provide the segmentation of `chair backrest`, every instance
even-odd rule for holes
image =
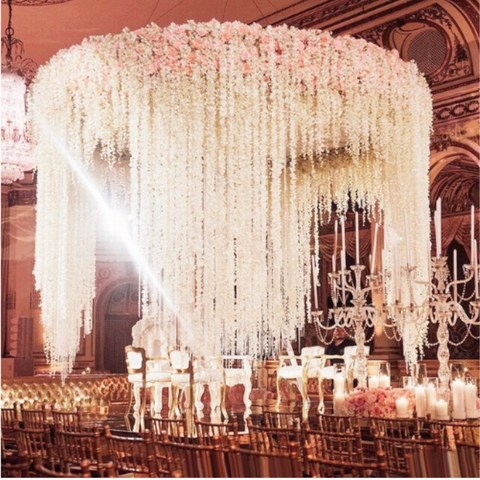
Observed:
[[[21,418],[24,427],[33,429],[42,428],[47,424],[49,408],[49,405],[45,404],[39,409],[28,409],[21,406]]]
[[[313,346],[309,347],[303,347],[301,350],[301,356],[302,358],[315,357],[319,357],[325,353],[325,347],[321,346]]]
[[[188,370],[190,363],[190,353],[184,350],[172,350],[169,355],[172,368],[177,371],[184,371]]]
[[[11,450],[16,450],[15,439],[15,434],[14,430],[18,425],[18,411],[15,405],[14,407],[10,408],[1,408],[1,429],[2,447]]]
[[[384,477],[386,472],[385,456],[377,437],[374,432],[375,456],[375,461],[366,461],[359,427],[355,426],[352,431],[334,432],[325,430],[314,430],[307,428],[305,433],[307,445],[307,462],[309,473],[312,477],[329,477],[370,476],[373,470],[373,476]]]
[[[104,430],[108,449],[108,453],[114,462],[119,474],[124,474],[129,473],[153,477],[157,476],[156,466],[150,433],[147,431],[137,436],[129,436],[113,435],[108,425]]]
[[[294,442],[299,445],[303,442],[301,428],[300,424],[289,427],[265,427],[253,425],[250,419],[247,419],[248,431],[249,431],[250,443],[252,450],[264,452],[286,452],[290,451],[290,444]]]
[[[49,427],[37,428],[38,429],[28,428],[19,428],[15,428],[15,435],[19,453],[22,456],[26,456],[31,462],[35,457],[39,456],[43,465],[49,468],[54,468],[57,457],[53,448],[53,444],[50,429]]]
[[[421,438],[422,421],[418,419],[402,419],[379,417],[370,417],[370,426],[376,429],[379,435],[384,437],[405,439],[416,438]]]
[[[170,359],[167,357],[146,357],[146,377],[147,381],[152,382],[169,382],[171,378],[171,370]]]
[[[293,444],[288,452],[273,452],[257,451],[246,449],[233,445],[226,454],[226,464],[231,477],[240,478],[254,477],[259,478],[297,478],[302,477],[302,473],[297,451],[298,446]]]
[[[480,477],[480,467],[479,463],[480,459],[480,424],[478,421],[474,423],[463,424],[453,427],[455,442],[457,450],[461,475],[463,477]]]
[[[355,344],[354,346],[348,346],[344,348],[344,358],[346,371],[353,367],[353,377],[356,378],[357,373],[357,369],[355,364],[355,360],[358,348]],[[364,348],[365,356],[368,357],[370,350],[370,346],[365,344]]]
[[[263,425],[267,427],[280,428],[285,428],[296,427],[301,425],[302,420],[299,412],[287,412],[269,411],[267,410],[263,412]]]
[[[193,361],[193,375],[194,383],[202,383],[207,384],[213,382],[224,382],[224,374],[223,361],[221,356],[203,356],[199,357],[195,357]]]
[[[200,421],[196,416],[194,421],[198,438],[201,445],[215,445],[214,439],[218,438],[223,449],[224,448],[228,448],[229,444],[229,439],[232,438],[235,444],[239,444],[238,423],[235,418],[232,422],[219,423]]]
[[[441,445],[440,432],[436,429],[432,429],[430,438],[412,439],[401,439],[386,440],[382,438],[381,441],[387,445],[390,453],[400,450],[400,455],[404,455],[408,477],[421,477],[425,478],[436,477],[441,478],[450,477],[452,472],[451,468],[453,465],[450,461],[451,459],[448,448]],[[392,465],[393,460],[390,460],[390,465]]]
[[[434,444],[432,438],[424,439],[421,436],[421,421],[417,419],[393,419],[370,417],[371,428],[378,433],[379,440],[386,455],[387,468],[389,475],[400,476],[408,476],[411,468],[408,463],[408,459],[414,454],[414,450],[418,448],[424,448]]]
[[[350,433],[355,432],[360,430],[359,418],[354,416],[330,415],[323,414],[318,416],[318,429],[323,432],[330,433]]]
[[[81,467],[83,461],[87,459],[91,468],[98,472],[102,477],[105,470],[100,430],[98,428],[94,428],[90,431],[79,432],[64,430],[62,424],[58,424],[56,430],[56,444],[63,472],[69,472],[71,467]]]
[[[53,421],[54,425],[57,430],[61,427],[63,431],[70,431],[77,432],[81,430],[81,416],[78,410],[72,411],[63,411],[53,410],[52,413]]]
[[[187,426],[185,415],[183,415],[181,419],[174,419],[156,418],[152,417],[150,420],[150,429],[155,438],[163,438],[163,432],[167,433],[168,439],[175,442],[184,443],[188,443],[189,441]]]
[[[134,347],[131,345],[127,345],[129,346],[125,346],[126,364],[129,381],[138,381],[139,378],[141,381],[145,379],[146,367],[146,358],[145,349],[140,347]]]
[[[164,457],[172,459],[173,463],[172,467],[174,472],[181,472],[185,477],[196,478],[204,478],[219,477],[223,478],[230,477],[225,464],[225,457],[220,444],[212,445],[206,445],[186,443],[179,443],[170,441],[165,433],[162,439],[156,438],[154,444],[156,455],[159,455],[162,462]]]

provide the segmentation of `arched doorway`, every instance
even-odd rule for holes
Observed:
[[[116,287],[111,293],[108,299],[103,324],[103,337],[104,341],[103,348],[103,363],[104,369],[114,373],[126,373],[126,368],[124,348],[132,342],[132,326],[139,320],[138,309],[138,284],[132,283],[125,283]]]

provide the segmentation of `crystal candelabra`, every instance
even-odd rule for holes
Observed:
[[[450,372],[448,364],[450,356],[449,347],[450,341],[449,327],[454,327],[460,319],[467,327],[467,331],[464,337],[458,344],[463,343],[469,335],[477,339],[471,327],[480,325],[479,316],[480,304],[478,279],[480,267],[477,260],[477,243],[474,237],[474,208],[471,209],[471,263],[463,266],[463,279],[457,279],[457,251],[453,251],[453,277],[451,277],[447,263],[447,257],[441,255],[441,201],[439,198],[435,215],[436,256],[430,259],[427,282],[416,279],[416,266],[408,265],[401,267],[402,286],[406,285],[407,303],[401,302],[398,298],[393,304],[386,307],[387,317],[386,327],[393,330],[395,339],[402,337],[404,344],[409,340],[405,335],[406,326],[413,323],[418,327],[416,334],[421,335],[427,322],[433,325],[437,324],[437,340],[438,344],[437,355],[439,363],[438,376],[442,387],[448,387]],[[413,286],[415,284],[425,284],[427,294],[424,302],[416,303],[413,294]],[[473,280],[474,284],[471,295],[465,296],[466,287]],[[468,312],[465,311],[463,304],[468,304]]]
[[[371,275],[366,275],[366,286],[362,287],[361,281],[362,273],[365,268],[364,265],[356,264],[350,267],[351,271],[342,268],[339,272],[328,274],[332,288],[332,297],[334,300],[334,308],[329,311],[329,318],[333,319],[335,326],[347,328],[353,328],[355,342],[357,346],[355,363],[356,367],[356,373],[359,387],[366,387],[367,369],[367,361],[365,351],[366,338],[365,333],[366,328],[375,326],[376,320],[380,312],[374,305],[368,302],[368,296],[375,291],[381,290],[383,287],[381,275],[377,274]],[[349,295],[352,306],[346,306],[346,301],[347,295]],[[335,306],[340,302],[341,306]]]
[[[439,362],[438,376],[442,387],[448,386],[450,375],[448,363],[450,355],[448,346],[450,340],[448,326],[453,327],[459,319],[467,325],[467,334],[473,335],[470,327],[479,325],[480,300],[478,296],[478,283],[479,265],[475,262],[463,266],[464,280],[458,280],[456,273],[456,254],[454,258],[453,280],[448,282],[449,272],[447,264],[447,257],[436,257],[432,259],[432,271],[429,304],[429,317],[432,324],[438,324],[437,334],[438,346],[437,355]],[[458,293],[458,287],[469,283],[473,278],[477,283],[469,300]],[[470,312],[466,313],[461,303],[463,301],[468,301]]]

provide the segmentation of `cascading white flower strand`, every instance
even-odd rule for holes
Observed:
[[[178,342],[198,353],[248,353],[259,356],[277,352],[281,337],[292,338],[310,310],[311,270],[310,244],[313,219],[330,213],[332,201],[344,212],[350,196],[372,215],[381,207],[386,229],[401,232],[404,211],[412,211],[412,259],[426,272],[421,259],[429,245],[428,174],[428,148],[431,119],[431,99],[427,85],[413,64],[402,62],[394,52],[387,52],[371,44],[348,37],[333,38],[328,32],[211,21],[160,28],[152,25],[138,31],[93,38],[60,53],[39,70],[31,92],[29,109],[39,165],[35,277],[42,296],[42,318],[46,334],[46,350],[50,361],[64,363],[64,374],[71,370],[79,343],[80,328],[89,329],[95,281],[95,204],[45,130],[52,131],[69,155],[94,177],[97,156],[112,170],[128,157],[130,167],[128,195],[138,250],[162,285],[170,302],[164,302],[156,281],[147,275],[142,276],[142,316],[156,320],[170,343]],[[420,339],[407,352],[411,358],[422,347]],[[386,264],[392,264],[392,253],[387,251]],[[426,295],[419,286],[417,296]]]

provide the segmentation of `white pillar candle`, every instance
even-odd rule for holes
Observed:
[[[334,229],[334,243],[333,254],[336,260],[337,249],[338,235],[338,219],[335,220]]]
[[[426,389],[426,396],[427,400],[426,413],[431,415],[433,416],[435,415],[436,401],[436,388],[434,384],[433,383],[429,383]]]
[[[448,403],[445,399],[440,399],[436,401],[435,412],[435,418],[439,420],[449,420],[448,409]]]
[[[377,238],[378,234],[378,223],[375,223],[374,238],[371,256],[371,264],[370,273],[373,275],[375,271],[376,261]]]
[[[386,388],[390,387],[390,378],[388,375],[384,374],[380,374],[379,378],[378,379],[378,386],[381,388]]]
[[[471,229],[470,240],[471,252],[473,253],[474,248],[475,232],[475,209],[474,205],[471,205]]]
[[[368,384],[370,389],[378,388],[379,386],[379,378],[377,375],[373,375],[368,378]]]
[[[473,257],[474,272],[475,292],[475,299],[479,299],[479,288],[478,267],[477,246],[477,242],[475,239],[473,243],[474,248],[473,249],[473,253],[472,257]]]
[[[314,301],[314,306],[316,311],[318,311],[318,304],[317,283],[317,271],[315,263],[315,256],[311,254],[312,274],[312,282]]]
[[[411,254],[409,240],[408,229],[407,218],[407,214],[405,210],[404,213],[404,228],[405,242],[406,254],[407,262],[407,266],[411,266],[412,265],[411,260]]]
[[[478,418],[477,399],[477,386],[472,383],[465,385],[465,398],[466,414],[467,418]]]
[[[465,382],[461,379],[457,379],[452,381],[451,385],[452,397],[452,417],[455,419],[466,419],[465,404]]]
[[[345,230],[345,217],[344,215],[341,219],[341,226],[342,244],[342,249],[345,250],[346,250]]]
[[[436,204],[435,219],[436,219],[435,223],[436,245],[436,256],[439,257],[441,256],[441,235],[442,237],[441,228],[441,223],[442,219],[441,212],[441,198],[438,198]]]
[[[453,256],[453,278],[454,286],[453,284],[454,290],[454,297],[453,299],[456,304],[457,302],[457,251],[458,250],[454,249]]]
[[[344,393],[345,377],[340,373],[336,373],[334,377],[334,389],[335,393]]]
[[[397,418],[406,418],[409,416],[408,413],[408,402],[407,398],[402,396],[401,398],[396,399],[396,414]]]
[[[332,256],[332,272],[335,273],[336,271],[336,258],[335,254],[333,255]]]
[[[345,414],[345,393],[343,392],[335,392],[334,397],[334,411],[335,415],[341,415]]]
[[[360,261],[359,254],[359,225],[358,212],[355,212],[355,236],[356,256],[356,264],[359,265],[359,259]]]
[[[345,277],[344,272],[346,269],[346,265],[345,248],[343,248],[341,252],[341,273],[340,280],[341,278],[342,296],[342,303],[344,307],[346,303],[345,286]]]
[[[427,406],[427,401],[426,390],[425,386],[421,385],[418,385],[415,389],[415,400],[417,417],[424,417],[426,416]]]

